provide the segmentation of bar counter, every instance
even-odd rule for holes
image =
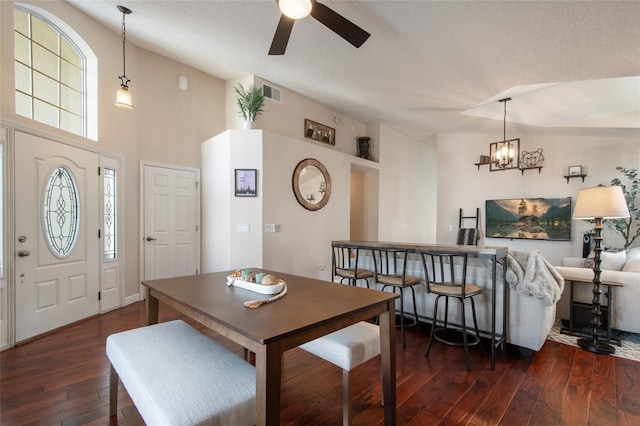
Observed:
[[[495,370],[495,355],[496,347],[500,346],[504,349],[507,337],[508,291],[508,287],[506,284],[506,263],[508,248],[504,247],[461,245],[450,245],[415,243],[399,242],[370,241],[337,240],[332,242],[332,245],[338,245],[369,250],[377,248],[397,248],[404,249],[411,253],[419,253],[423,251],[434,250],[438,250],[451,252],[466,253],[469,257],[485,259],[491,260],[491,285],[492,289],[491,306],[491,328],[490,335],[492,344],[491,347],[491,368]],[[500,333],[496,329],[496,299],[498,279],[497,278],[497,264],[502,263],[502,269],[503,273],[501,282],[502,286],[502,321]]]

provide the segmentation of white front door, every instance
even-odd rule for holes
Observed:
[[[143,237],[144,251],[144,280],[165,278],[197,274],[199,267],[199,232],[198,171],[148,165],[143,165],[144,183],[144,213]]]
[[[98,313],[99,269],[99,186],[98,176],[99,156],[94,153],[39,137],[15,131],[15,190],[16,286],[16,343],[23,340]]]

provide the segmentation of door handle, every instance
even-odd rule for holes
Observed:
[[[30,251],[29,250],[25,250],[23,249],[18,251],[18,256],[21,257],[28,257],[30,255]]]
[[[157,240],[156,238],[148,237],[146,237],[146,241],[152,241]]]

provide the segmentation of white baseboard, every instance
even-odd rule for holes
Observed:
[[[143,300],[143,299],[139,293],[135,293],[137,294],[131,295],[126,297],[124,302],[124,306],[126,306],[139,301]]]

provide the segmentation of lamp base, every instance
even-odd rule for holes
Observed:
[[[597,340],[594,343],[594,340],[590,338],[582,338],[577,340],[578,346],[588,351],[600,354],[605,354],[609,355],[615,353],[615,348],[607,343]]]

